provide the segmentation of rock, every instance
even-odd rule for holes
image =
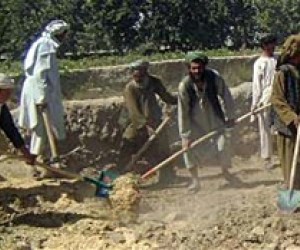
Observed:
[[[286,228],[281,218],[274,218],[274,220],[271,226],[271,228],[277,230],[281,231],[285,231],[286,229]]]
[[[282,243],[280,247],[282,248],[280,249],[284,249],[286,250],[290,248],[292,249],[289,250],[296,250],[292,248],[294,247],[295,246],[293,241],[290,239],[285,240],[283,243]]]
[[[268,237],[270,238],[269,241],[273,243],[271,244],[277,244],[278,245],[280,241],[280,235],[274,234],[273,234]]]
[[[291,230],[287,230],[285,233],[286,236],[288,237],[292,237],[296,235],[298,233],[296,232]]]
[[[109,133],[108,124],[107,122],[102,129],[101,134],[100,140],[104,140],[108,138],[109,137]]]
[[[130,245],[134,243],[137,243],[138,239],[139,241],[140,236],[137,232],[133,231],[126,230],[125,232],[124,230],[124,235],[123,235],[125,239],[126,243],[126,244]]]
[[[279,250],[279,246],[278,243],[272,243],[268,245],[266,245],[265,250]]]
[[[273,222],[273,218],[271,217],[267,218],[263,221],[263,226],[264,228],[271,227]]]
[[[32,250],[31,244],[25,240],[24,241],[20,241],[16,243],[16,250]]]
[[[123,233],[119,232],[114,232],[116,231],[112,232],[108,234],[108,238],[114,242],[115,243],[120,243],[122,244],[126,242],[127,240]]]
[[[143,235],[143,233],[156,231],[163,230],[166,228],[164,224],[162,222],[156,221],[148,221],[144,222],[141,226],[140,231]]]
[[[248,236],[245,240],[247,242],[257,243],[261,243],[263,239],[265,232],[264,233],[264,228],[263,228],[259,226],[256,227],[250,232]]]
[[[264,228],[259,226],[255,227],[251,232],[253,234],[259,236],[264,236],[265,232],[264,233]]]
[[[284,250],[300,250],[300,246],[293,245],[291,245],[289,246]]]
[[[168,223],[180,220],[184,220],[185,217],[184,214],[183,214],[176,212],[172,212],[174,213],[169,213],[164,219],[164,221]]]

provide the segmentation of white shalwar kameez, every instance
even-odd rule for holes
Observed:
[[[49,32],[44,32],[40,38],[33,43],[27,54],[24,64],[26,79],[25,79],[21,95],[20,107],[19,126],[31,130],[31,138],[30,153],[37,155],[41,154],[47,141],[47,137],[41,112],[37,109],[37,105],[45,103],[47,104],[46,108],[49,115],[52,130],[57,140],[61,140],[65,138],[64,114],[58,66],[56,54],[59,43],[53,38]]]
[[[272,90],[272,84],[275,72],[276,66],[276,60],[274,57],[260,56],[254,63],[253,73],[252,96],[252,109],[265,105],[269,103]],[[264,110],[264,111],[257,115],[258,119],[259,131],[260,136],[261,156],[262,159],[270,159],[272,155],[273,151],[272,142],[272,138],[270,126],[270,109],[268,108]]]
[[[220,119],[216,114],[212,105],[205,94],[199,91],[193,82],[192,85],[197,96],[197,101],[192,110],[189,104],[190,100],[189,94],[186,89],[187,80],[180,81],[178,92],[178,120],[179,132],[182,139],[194,140],[216,129],[219,129],[225,126],[225,122]],[[226,131],[225,133],[222,132],[218,134],[207,144],[213,147],[213,148],[205,146],[202,144],[184,153],[183,156],[186,168],[191,169],[199,164],[197,155],[202,151],[206,154],[216,153],[218,154],[211,157],[217,157],[221,166],[227,168],[231,166],[230,132]],[[234,119],[234,102],[230,92],[223,79],[215,70],[215,80],[217,95],[223,100],[227,117],[229,119]],[[204,84],[214,84],[210,82]]]

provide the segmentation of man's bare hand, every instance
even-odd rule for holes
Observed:
[[[36,106],[38,110],[38,111],[43,112],[47,107],[47,103],[39,103],[41,104],[36,104]]]
[[[299,126],[300,122],[300,116],[298,116],[293,120],[293,124],[297,127]]]
[[[31,154],[27,148],[25,147],[27,146],[22,146],[20,149],[20,150],[22,153],[25,159],[25,162],[30,165],[34,165],[35,164],[36,156]]]
[[[228,119],[226,123],[227,128],[233,128],[235,125],[235,119]]]
[[[190,147],[192,141],[189,139],[182,139],[182,148],[186,150]]]
[[[146,125],[147,133],[148,131],[149,136],[151,136],[155,134],[155,130],[149,125]]]

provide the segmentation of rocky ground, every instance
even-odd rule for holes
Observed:
[[[223,174],[218,166],[205,166],[199,170],[201,183],[201,188],[197,193],[191,194],[186,191],[187,180],[187,174],[184,168],[177,168],[178,177],[175,183],[166,187],[146,184],[142,185],[140,189],[141,200],[139,205],[138,218],[127,217],[125,213],[117,218],[108,203],[94,196],[94,187],[88,184],[72,180],[58,179],[33,180],[31,168],[16,160],[5,160],[0,163],[2,179],[0,183],[0,249],[139,249],[274,249],[300,249],[300,217],[297,213],[292,215],[283,215],[276,209],[276,200],[278,184],[282,178],[279,168],[269,171],[263,170],[262,163],[256,155],[247,159],[235,157],[233,167],[228,174]]]

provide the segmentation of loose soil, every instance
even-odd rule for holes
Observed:
[[[235,157],[233,161],[233,166],[228,173],[223,173],[218,166],[205,166],[199,169],[201,188],[197,193],[191,193],[187,192],[188,177],[185,169],[178,167],[177,172],[178,177],[173,184],[166,186],[146,184],[140,187],[140,199],[137,216],[128,218],[126,214],[116,217],[107,201],[94,197],[95,188],[86,183],[70,180],[52,178],[39,180],[33,179],[31,168],[16,159],[0,162],[1,175],[0,188],[0,249],[121,249],[180,249],[184,250],[189,249],[300,249],[300,216],[296,213],[292,215],[283,215],[276,209],[276,199],[278,186],[281,180],[281,173],[279,168],[269,171],[263,169],[261,160],[255,155],[247,159]]]

